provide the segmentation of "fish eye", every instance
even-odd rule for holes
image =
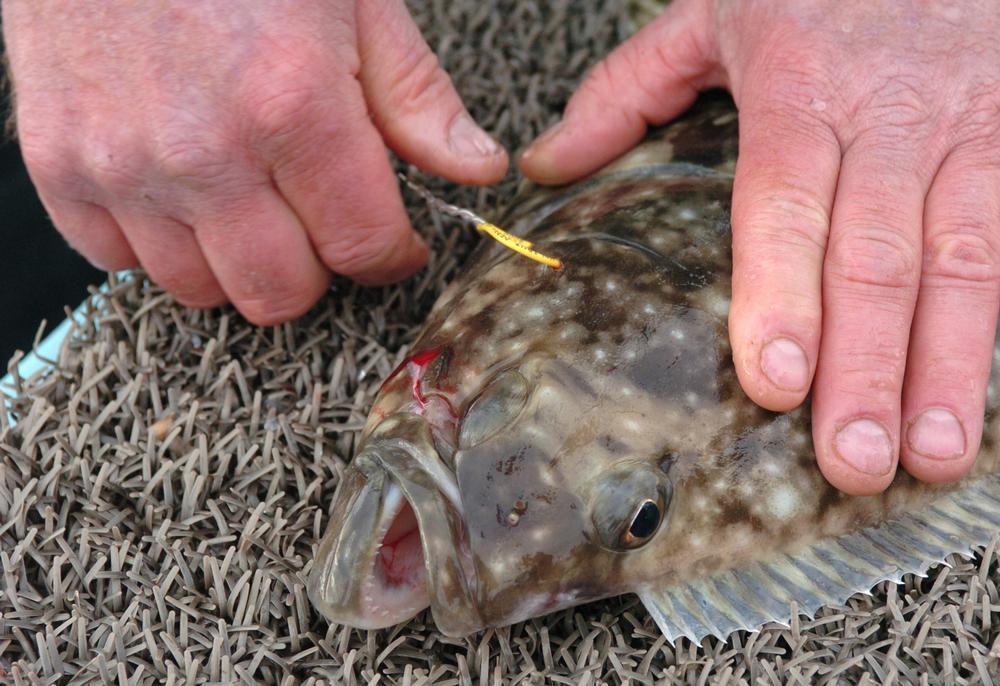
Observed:
[[[640,504],[632,518],[630,525],[622,534],[621,543],[623,547],[632,548],[642,544],[656,532],[659,527],[662,516],[660,506],[652,500],[647,499]]]
[[[662,526],[667,513],[672,491],[671,483],[666,475],[656,467],[634,462],[630,462],[597,478],[591,485],[591,518],[597,538],[604,547],[619,551],[632,550],[642,547],[651,541]]]

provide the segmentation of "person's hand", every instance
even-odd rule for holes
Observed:
[[[474,123],[400,0],[329,1],[215,0],[177,3],[101,0],[73,4],[61,0],[3,0],[3,28],[13,77],[19,138],[29,172],[52,219],[69,243],[98,266],[112,271],[141,263],[152,279],[190,306],[211,306],[230,300],[251,321],[268,325],[302,314],[327,288],[330,270],[370,284],[405,278],[426,261],[426,246],[410,226],[384,145],[424,169],[461,183],[497,182],[507,167],[506,153]]]
[[[831,483],[850,494],[873,494],[888,487],[899,461],[918,479],[934,482],[957,480],[970,469],[979,448],[1000,294],[1000,6],[993,0],[942,2],[847,0],[679,0],[594,68],[568,104],[562,123],[535,142],[519,161],[525,174],[547,183],[563,182],[590,172],[636,143],[648,125],[663,123],[686,109],[700,89],[721,85],[731,89],[740,111],[740,142],[733,201],[733,298],[729,322],[735,363],[743,388],[759,405],[778,411],[800,405],[812,382],[813,436],[820,467]]]

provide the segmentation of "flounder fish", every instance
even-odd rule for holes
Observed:
[[[441,295],[410,355],[379,390],[356,456],[343,475],[309,578],[310,599],[327,619],[361,628],[381,628],[405,621],[429,606],[440,632],[456,637],[617,594],[637,593],[668,639],[716,636],[790,618],[792,601],[805,614],[908,572],[920,572],[949,554],[987,543],[1000,529],[1000,461],[995,372],[991,381],[982,448],[973,473],[959,484],[932,487],[900,473],[884,495],[848,497],[826,483],[815,464],[807,407],[778,415],[755,406],[741,391],[731,359],[727,327],[731,264],[729,209],[737,142],[736,112],[726,98],[705,97],[687,117],[651,135],[633,151],[585,181],[560,189],[527,188],[500,224],[564,263],[557,271],[491,244],[481,246],[465,273]]]

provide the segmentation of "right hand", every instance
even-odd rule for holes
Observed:
[[[853,495],[879,494],[894,480],[898,461],[915,478],[932,483],[954,482],[968,473],[979,453],[1000,300],[1000,5],[994,0],[953,2],[914,0],[675,0],[662,14],[597,65],[569,101],[562,123],[538,140],[520,159],[525,174],[543,182],[563,183],[593,171],[640,141],[648,124],[664,123],[686,109],[702,88],[726,86],[739,108],[739,150],[732,201],[732,300],[728,323],[736,371],[748,396],[765,408],[782,412],[800,404],[812,388],[812,432],[819,467],[833,486]]]
[[[196,4],[128,3],[98,0],[83,5],[55,0],[4,0],[3,29],[12,72],[20,144],[30,174],[53,221],[70,244],[101,269],[116,270],[142,264],[152,279],[188,306],[207,307],[230,301],[252,322],[270,325],[302,314],[323,294],[332,271],[372,285],[407,277],[426,261],[426,245],[410,226],[384,145],[423,169],[461,183],[485,184],[499,181],[507,166],[506,153],[473,121],[400,0],[302,0],[293,6],[271,0],[204,0]]]

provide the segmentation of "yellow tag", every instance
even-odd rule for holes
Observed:
[[[471,211],[445,202],[422,186],[412,181],[403,174],[399,174],[399,178],[429,203],[433,207],[446,214],[452,215],[474,224],[477,230],[484,232],[506,247],[528,258],[560,271],[563,267],[561,260],[544,255],[533,249],[533,243],[526,240],[510,234],[497,226],[487,222]]]
[[[483,222],[475,225],[477,229],[486,233],[495,240],[510,249],[528,258],[557,270],[561,270],[563,266],[561,260],[544,255],[533,249],[533,243],[513,235],[492,224]]]

